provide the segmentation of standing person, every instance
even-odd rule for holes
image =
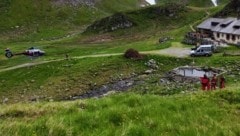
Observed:
[[[211,80],[211,90],[216,90],[217,80],[216,74],[213,74],[213,76]]]
[[[69,59],[69,55],[67,54],[65,54],[65,59],[68,60]]]
[[[220,89],[226,88],[225,87],[225,79],[223,75],[221,75],[220,80],[220,84],[219,85]]]
[[[201,79],[202,89],[203,90],[207,90],[205,89],[209,90],[210,88],[209,78],[208,78],[206,74],[204,74],[204,76],[199,79]]]

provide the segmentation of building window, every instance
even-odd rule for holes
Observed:
[[[224,34],[222,34],[222,37],[224,37]]]
[[[226,39],[229,40],[230,39],[230,35],[228,34],[227,33]]]
[[[235,35],[232,35],[232,41],[235,41],[236,39]]]
[[[221,37],[220,36],[219,32],[218,34],[217,32],[217,38]]]

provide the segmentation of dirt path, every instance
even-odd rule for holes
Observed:
[[[64,59],[56,59],[52,60],[44,61],[39,62],[27,63],[22,64],[11,67],[6,68],[2,69],[0,69],[0,72],[8,71],[20,68],[28,67],[37,65],[49,63],[59,61],[66,60]],[[104,57],[113,56],[122,55],[122,53],[115,53],[111,54],[103,54],[93,55],[79,56],[71,57],[71,59],[79,59],[97,57]]]
[[[160,50],[148,51],[143,52],[141,53],[152,54],[163,55],[177,57],[181,58],[186,57],[189,55],[190,49],[188,48],[175,47],[171,47],[169,48],[168,48]]]
[[[188,56],[190,49],[186,48],[174,47],[170,47],[170,48],[160,50],[148,51],[144,51],[139,53],[147,54],[151,54],[162,55],[178,57],[184,57]],[[40,62],[26,63],[18,65],[15,66],[2,69],[0,69],[0,72],[10,71],[11,70],[27,67],[43,64],[59,61],[66,60],[64,59],[57,59],[53,60],[43,61]],[[90,55],[80,56],[70,57],[73,59],[79,59],[88,58],[101,57],[116,56],[123,55],[123,53],[112,53],[108,54],[104,54]]]
[[[2,69],[0,69],[0,72],[8,71],[20,68],[28,67],[38,65],[52,62],[56,61],[60,61],[64,59],[57,59],[59,60],[55,60],[43,61],[39,62],[27,63],[22,64],[11,67],[6,68]]]

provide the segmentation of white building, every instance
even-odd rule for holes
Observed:
[[[197,29],[202,33],[206,33],[210,35],[214,40],[219,41],[224,41],[230,44],[240,44],[240,20],[236,18],[228,17],[230,18],[210,18],[206,20],[199,25],[198,24]]]

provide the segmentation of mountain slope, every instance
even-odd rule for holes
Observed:
[[[0,20],[0,41],[33,41],[46,40],[53,39],[79,33],[87,26],[96,20],[100,19],[118,12],[123,12],[131,10],[138,10],[144,2],[143,0],[123,0],[119,1],[113,0],[41,0],[37,1],[27,0],[0,0],[0,18],[4,18]],[[189,1],[191,6],[205,5],[205,1],[201,1],[197,2]],[[161,4],[168,3],[169,1],[163,0],[158,3]],[[172,2],[179,2],[176,0],[172,0]]]
[[[167,5],[149,7],[138,10],[118,13],[113,15],[96,21],[86,29],[85,33],[87,34],[91,33],[91,35],[101,35],[105,34],[113,38],[118,39],[124,38],[125,40],[129,39],[134,40],[144,39],[153,35],[169,35],[166,33],[172,30],[177,29],[192,23],[202,18],[205,13],[205,10],[196,10],[193,8],[189,8],[182,4],[165,4]],[[171,34],[171,37],[175,37],[175,35]],[[84,41],[89,41],[88,39]]]
[[[240,14],[240,0],[230,0],[230,3],[225,6],[225,8],[216,14],[215,17],[227,17],[231,16],[236,17],[238,16],[239,18]]]
[[[180,3],[185,4],[189,6],[200,7],[209,7],[214,6],[211,0],[156,0],[158,4],[173,3]],[[220,5],[224,4],[228,2],[228,0],[219,0],[216,2]]]
[[[135,26],[141,26],[146,25],[149,23],[153,23],[157,24],[161,21],[167,20],[173,22],[176,18],[180,18],[180,14],[186,12],[187,12],[187,10],[184,5],[178,4],[167,4],[169,5],[162,6],[158,6],[150,7],[143,9],[140,10],[123,13],[118,13],[108,17],[102,19],[95,22],[87,28],[86,32],[91,31],[101,33],[113,31],[119,29],[127,28]]]
[[[66,22],[77,25],[83,25],[103,16],[111,14],[119,11],[130,10],[136,9],[140,7],[140,2],[137,0],[131,1],[133,0],[125,0],[119,1],[111,0],[100,0],[96,1],[92,0],[68,0],[70,1],[64,0],[56,0],[52,1],[46,0],[33,1],[29,0],[2,0],[0,3],[0,8],[2,12],[0,12],[0,17],[5,19],[0,21],[0,30],[8,29],[17,25],[21,26],[28,25],[46,23],[48,24]]]
[[[116,2],[115,0],[98,0],[94,1],[84,0],[69,0],[71,1],[63,0],[53,0],[55,1],[43,0],[36,1],[28,0],[2,0],[0,3],[0,18],[5,18],[0,20],[0,40],[12,39],[16,40],[19,37],[28,36],[22,39],[29,40],[36,38],[39,40],[42,39],[54,37],[58,37],[67,33],[73,31],[90,23],[95,20],[119,11],[132,10],[136,9],[140,7],[140,2],[137,0],[134,1],[130,0],[124,0]],[[109,8],[112,7],[112,9]]]

